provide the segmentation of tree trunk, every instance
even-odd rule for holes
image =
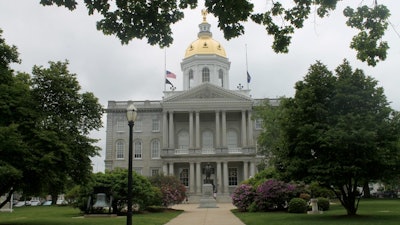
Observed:
[[[1,208],[5,205],[11,200],[12,195],[14,191],[14,189],[11,189],[8,193],[7,198],[2,202],[0,202],[0,208]]]
[[[56,205],[58,197],[58,193],[51,193],[50,196],[51,194],[52,201],[52,205]]]
[[[368,183],[367,181],[366,184],[365,182],[363,186],[364,198],[371,198],[371,195]]]

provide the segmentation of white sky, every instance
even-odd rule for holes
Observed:
[[[82,1],[75,11],[70,11],[65,8],[56,6],[46,7],[40,5],[38,0],[34,1],[30,0],[9,1],[1,0],[0,5],[0,27],[3,31],[3,36],[8,44],[17,46],[22,63],[13,65],[15,70],[31,73],[32,67],[36,65],[48,66],[48,61],[63,61],[67,58],[70,63],[69,68],[71,72],[75,73],[84,91],[93,92],[99,99],[101,104],[106,108],[108,100],[160,100],[163,95],[164,85],[164,67],[178,75],[176,80],[170,79],[180,91],[182,87],[182,75],[180,64],[187,48],[191,42],[197,39],[198,25],[202,20],[201,14],[202,0],[197,9],[186,11],[184,19],[173,26],[174,42],[167,50],[165,63],[164,51],[157,46],[149,46],[146,40],[134,40],[127,45],[121,45],[119,40],[113,36],[106,36],[100,31],[96,31],[96,16],[88,16]],[[353,67],[363,69],[366,74],[375,78],[384,89],[388,100],[396,110],[400,110],[400,73],[400,1],[388,0],[381,0],[377,2],[385,5],[391,10],[390,25],[384,38],[390,45],[386,61],[380,63],[375,67],[370,67],[356,60],[356,52],[349,48],[352,36],[357,32],[345,25],[345,18],[342,13],[344,7],[349,4],[356,6],[360,3],[372,4],[373,0],[349,0],[338,3],[338,9],[327,18],[322,19],[313,15],[307,21],[303,29],[296,31],[288,54],[275,54],[271,48],[273,38],[268,36],[263,27],[251,22],[245,24],[245,35],[228,41],[224,39],[222,33],[217,26],[217,20],[210,15],[206,18],[210,24],[214,39],[220,42],[225,49],[231,63],[230,74],[230,88],[234,90],[239,83],[246,87],[246,44],[247,48],[248,69],[252,79],[250,85],[251,93],[254,98],[273,98],[283,96],[291,97],[294,93],[294,84],[305,76],[310,65],[319,60],[333,70],[347,57]],[[101,157],[96,157],[93,161],[95,171],[104,171],[105,137],[105,128],[93,133],[93,137],[101,139],[98,144],[102,148]],[[255,1],[257,12],[270,7],[270,1]],[[105,115],[103,119],[105,125]]]

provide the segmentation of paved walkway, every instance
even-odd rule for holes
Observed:
[[[164,225],[246,225],[237,218],[237,217],[232,214],[230,210],[236,207],[229,203],[217,203],[218,208],[198,208],[199,204],[184,204],[176,205],[171,208],[183,210],[185,211],[181,214]]]

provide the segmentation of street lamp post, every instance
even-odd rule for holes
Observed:
[[[132,161],[133,155],[132,150],[133,128],[137,115],[137,110],[133,103],[129,101],[126,114],[128,122],[129,130],[129,149],[128,170],[128,188],[127,217],[127,225],[132,225],[132,185],[133,181],[132,172]]]

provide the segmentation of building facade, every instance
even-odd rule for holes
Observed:
[[[257,154],[257,137],[262,128],[259,120],[253,120],[252,114],[254,106],[259,100],[252,99],[249,90],[230,90],[229,85],[229,73],[230,63],[226,55],[225,49],[216,41],[212,37],[209,24],[203,14],[203,20],[199,27],[198,39],[193,42],[188,46],[181,64],[183,75],[183,91],[165,91],[163,100],[147,101],[132,101],[138,110],[138,114],[133,130],[133,168],[137,173],[147,176],[151,176],[161,173],[177,176],[187,188],[190,201],[198,201],[202,193],[202,187],[206,178],[205,169],[207,165],[211,166],[210,180],[214,187],[218,202],[231,201],[230,195],[240,182],[254,175],[257,171],[257,166],[263,158]],[[127,125],[126,112],[129,101],[109,101],[107,110],[106,153],[105,166],[106,170],[128,167],[128,147],[129,129]]]

